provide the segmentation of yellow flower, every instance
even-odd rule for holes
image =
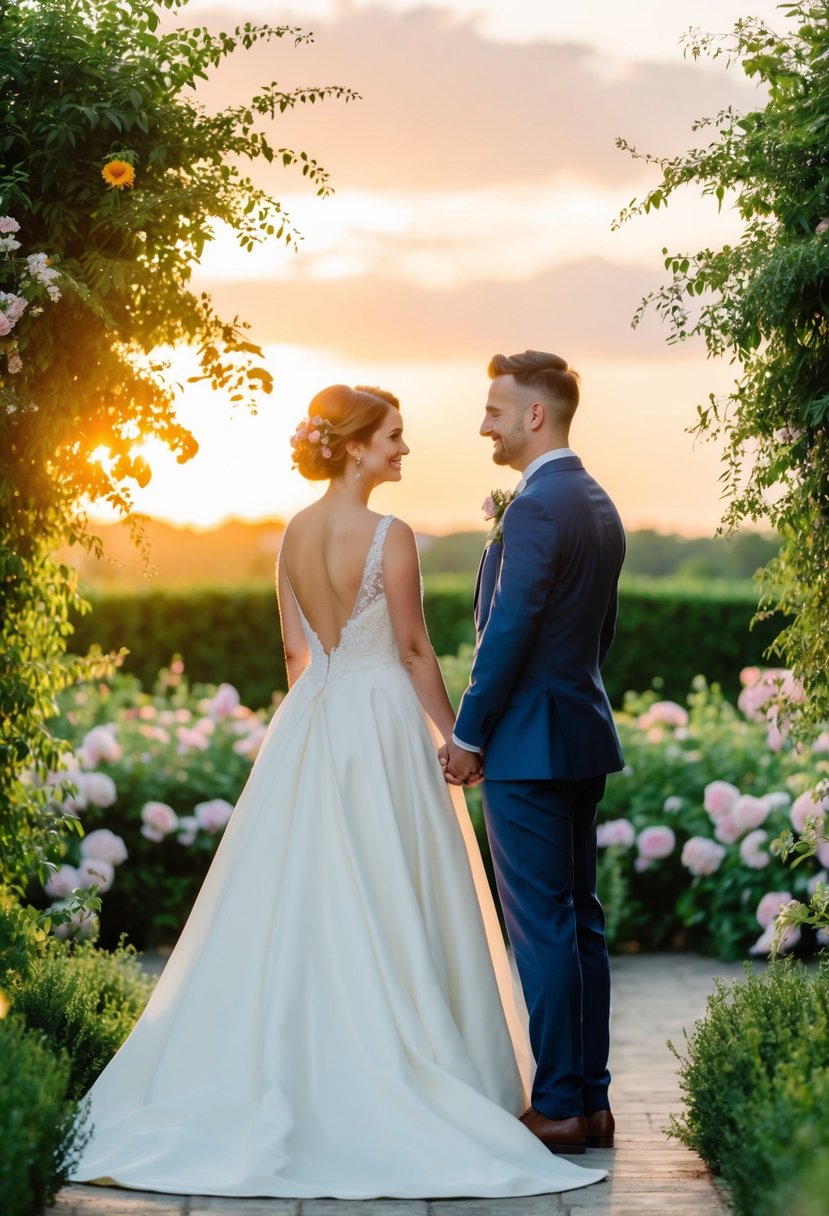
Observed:
[[[134,186],[135,172],[131,164],[123,160],[115,159],[106,164],[101,171],[101,175],[109,186],[118,189]]]

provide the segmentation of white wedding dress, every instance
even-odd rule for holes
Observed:
[[[339,1198],[525,1195],[581,1188],[606,1176],[553,1156],[515,1117],[527,1104],[516,1051],[530,1064],[514,1007],[508,963],[474,836],[459,792],[454,802],[442,777],[431,729],[397,652],[381,580],[383,541],[392,516],[383,518],[370,549],[357,602],[336,649],[328,654],[302,615],[313,661],[280,705],[184,930],[138,1025],[90,1090],[93,1135],[73,1178],[178,1194]]]

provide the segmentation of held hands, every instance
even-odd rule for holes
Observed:
[[[447,783],[461,786],[472,787],[480,783],[483,778],[482,758],[479,754],[460,747],[453,742],[443,744],[439,750],[438,756]]]

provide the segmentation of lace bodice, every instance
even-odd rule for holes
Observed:
[[[311,656],[311,662],[302,679],[325,682],[340,675],[371,667],[395,664],[400,660],[385,595],[382,566],[384,541],[389,527],[395,516],[388,515],[380,520],[367,555],[360,586],[353,610],[341,633],[337,646],[327,653],[318,636],[309,623],[292,589]]]

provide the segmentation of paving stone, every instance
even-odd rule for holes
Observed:
[[[207,1197],[201,1196],[192,1198],[187,1209],[186,1216],[299,1216],[300,1203],[298,1199],[254,1198],[247,1199],[235,1197]]]
[[[426,1200],[410,1199],[381,1199],[357,1201],[326,1199],[302,1200],[300,1211],[301,1216],[427,1216],[429,1209]]]
[[[45,1216],[726,1216],[727,1208],[700,1159],[665,1134],[671,1115],[678,1115],[683,1107],[676,1073],[678,1062],[665,1043],[669,1039],[683,1051],[683,1031],[701,1017],[717,976],[727,982],[743,977],[742,966],[722,964],[692,956],[642,956],[613,959],[614,982],[611,1098],[617,1120],[616,1150],[594,1150],[572,1159],[575,1163],[611,1171],[608,1181],[556,1195],[501,1199],[371,1200],[366,1201],[188,1198],[84,1186],[66,1187]]]

